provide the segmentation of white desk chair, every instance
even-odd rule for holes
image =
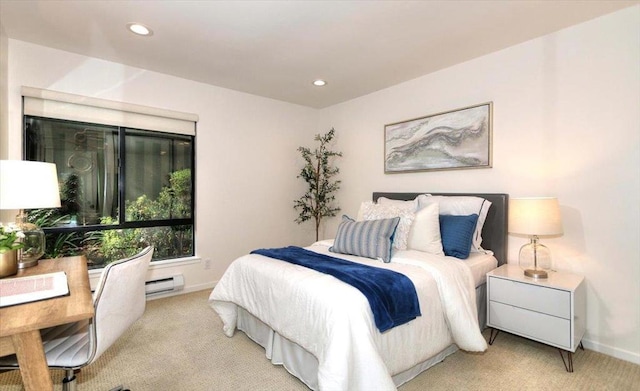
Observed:
[[[58,368],[66,371],[63,381],[63,391],[76,391],[76,379],[74,371],[92,363],[120,337],[133,323],[141,317],[146,307],[145,286],[146,275],[153,252],[153,247],[147,247],[140,253],[130,258],[114,262],[106,266],[102,273],[93,297],[95,312],[93,319],[53,327],[41,331],[47,363],[50,368]],[[18,367],[16,355],[0,358],[0,369],[14,369]]]

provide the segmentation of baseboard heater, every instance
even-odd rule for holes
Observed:
[[[174,276],[156,279],[154,280],[146,281],[145,286],[146,296],[182,290],[184,287],[184,278],[182,274],[174,275]]]

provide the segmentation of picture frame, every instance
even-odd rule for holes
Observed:
[[[390,124],[384,126],[384,167],[385,173],[396,173],[463,169],[492,168],[492,133],[493,101],[480,104]]]

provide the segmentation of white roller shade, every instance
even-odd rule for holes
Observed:
[[[29,87],[22,87],[22,94],[24,98],[24,114],[42,117],[134,128],[195,136],[196,123],[199,119],[198,115],[108,100]]]

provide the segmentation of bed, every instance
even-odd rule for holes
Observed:
[[[441,212],[451,201],[471,197],[482,202],[481,223],[472,241],[472,250],[464,259],[416,250],[409,235],[406,249],[392,249],[389,259],[383,261],[356,253],[340,252],[343,228],[360,223],[361,219],[343,219],[335,239],[317,242],[302,250],[401,274],[413,282],[421,315],[382,332],[366,296],[355,288],[329,275],[301,266],[258,254],[249,254],[236,259],[227,270],[210,295],[209,303],[222,319],[224,333],[231,338],[238,329],[265,348],[267,358],[275,364],[282,365],[312,390],[393,390],[460,349],[472,352],[484,352],[486,343],[480,332],[485,325],[486,307],[485,274],[505,262],[507,251],[507,216],[508,194],[418,193],[373,193],[373,200],[360,208],[370,213],[362,224],[392,219],[378,219],[373,210],[408,210],[413,205],[425,215],[426,207],[417,205],[422,199],[431,211],[437,203]],[[456,205],[449,214],[460,215],[455,221],[468,221]],[[417,211],[407,223],[413,227],[418,225]],[[390,240],[399,239],[400,222]],[[442,228],[443,239],[449,237],[448,229]]]

